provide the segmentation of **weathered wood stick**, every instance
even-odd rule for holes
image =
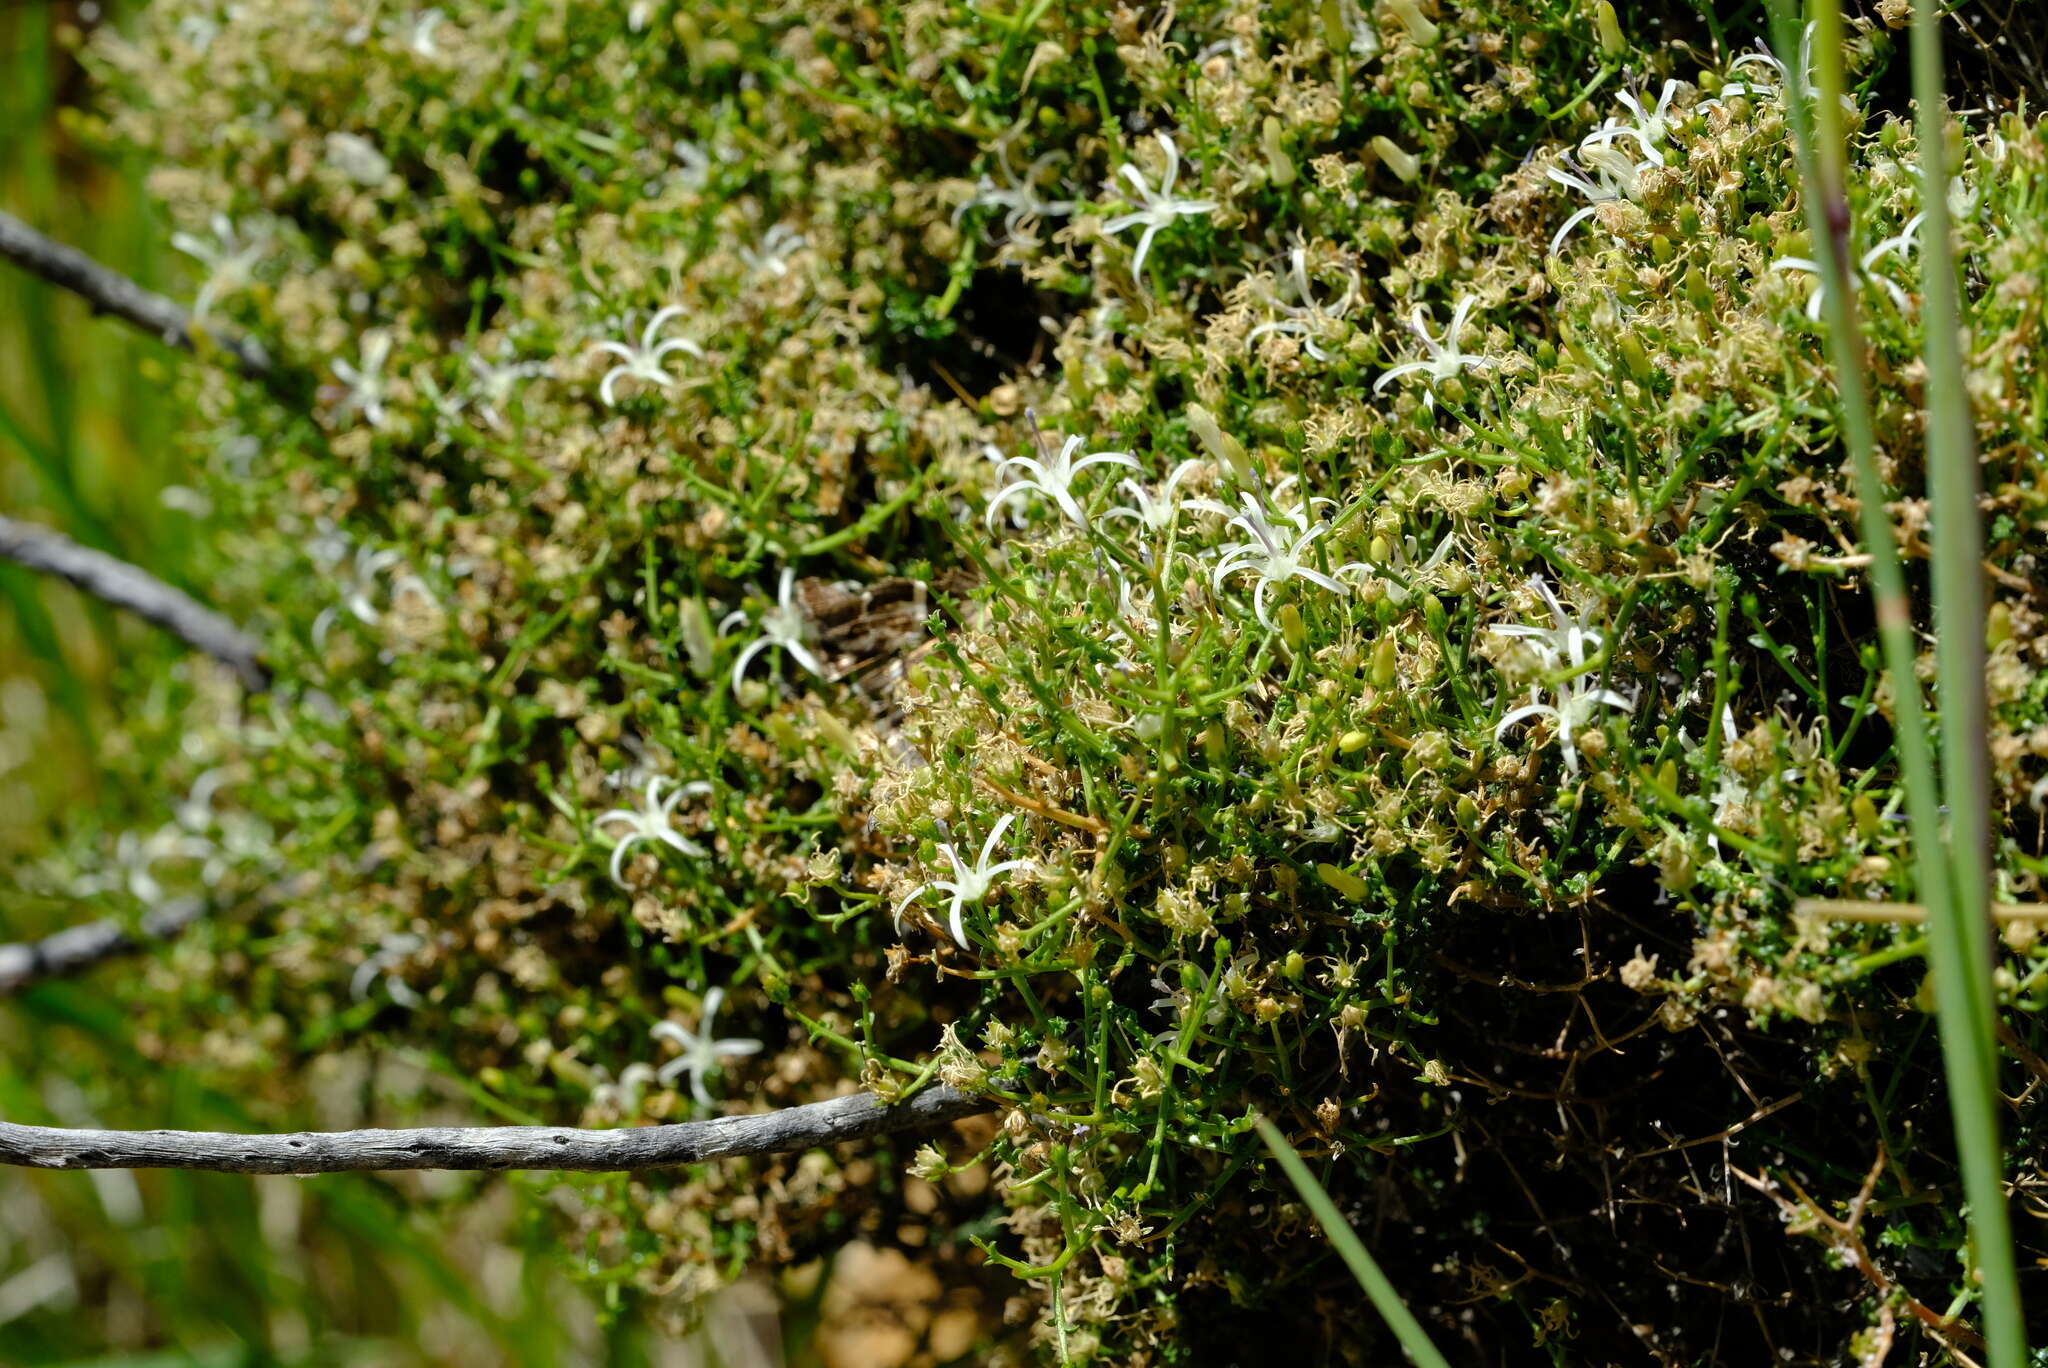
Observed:
[[[135,952],[152,943],[173,938],[208,912],[208,902],[198,897],[183,897],[167,902],[143,915],[133,930],[117,918],[106,918],[64,929],[38,941],[0,945],[0,996],[11,995],[41,980],[82,971],[108,959]]]
[[[260,644],[225,618],[139,568],[71,541],[56,531],[0,515],[0,558],[63,578],[85,592],[130,611],[174,633],[192,647],[231,667],[251,691],[267,690],[270,676],[260,660]]]
[[[478,1170],[631,1171],[734,1157],[784,1153],[926,1127],[994,1110],[994,1102],[937,1084],[892,1107],[866,1092],[770,1112],[691,1122],[602,1130],[539,1126],[382,1130],[266,1135],[176,1131],[103,1131],[0,1123],[0,1164],[52,1169],[178,1168],[221,1172],[300,1175],[348,1171],[421,1169]]]
[[[244,374],[254,377],[270,376],[274,368],[261,346],[249,339],[196,327],[190,314],[174,302],[153,292],[77,250],[46,237],[14,216],[0,211],[0,258],[10,260],[36,275],[83,298],[95,312],[117,316],[170,345],[198,353],[212,347],[230,354]]]

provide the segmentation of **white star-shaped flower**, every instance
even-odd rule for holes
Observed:
[[[675,809],[686,798],[711,794],[713,787],[708,782],[697,781],[674,787],[663,797],[663,791],[673,781],[657,774],[648,780],[642,804],[639,808],[622,807],[599,814],[592,823],[601,830],[609,824],[621,825],[610,860],[610,877],[622,889],[627,887],[623,879],[623,862],[634,846],[644,842],[665,844],[686,855],[703,859],[709,853],[704,847],[682,835],[673,826]]]
[[[1178,217],[1212,213],[1217,206],[1214,201],[1177,197],[1173,192],[1180,168],[1180,153],[1172,138],[1163,130],[1155,133],[1166,159],[1164,171],[1156,190],[1135,165],[1125,164],[1119,172],[1130,185],[1134,200],[1141,207],[1110,220],[1102,226],[1105,233],[1118,234],[1133,226],[1144,225],[1132,266],[1133,276],[1140,275],[1154,237]]]
[[[1382,373],[1372,387],[1377,394],[1398,378],[1417,372],[1425,373],[1432,392],[1436,386],[1468,370],[1479,371],[1491,368],[1497,362],[1483,355],[1462,352],[1458,340],[1477,301],[1474,297],[1467,296],[1456,301],[1451,318],[1440,340],[1432,337],[1427,328],[1427,312],[1419,303],[1412,311],[1407,324],[1418,338],[1427,354],[1424,358],[1401,363]]]
[[[1113,507],[1103,512],[1104,519],[1129,518],[1145,531],[1155,536],[1163,534],[1171,529],[1177,517],[1180,505],[1174,496],[1178,486],[1192,470],[1203,463],[1197,459],[1190,459],[1179,462],[1158,488],[1156,494],[1134,480],[1120,480],[1117,487],[1130,495],[1131,504]]]
[[[1003,457],[997,466],[997,479],[1003,479],[1011,466],[1030,472],[1027,478],[1014,479],[990,497],[984,521],[992,531],[997,514],[1008,500],[1023,494],[1035,492],[1051,500],[1067,518],[1085,531],[1090,527],[1088,517],[1072,492],[1073,480],[1084,470],[1094,465],[1111,464],[1135,470],[1142,469],[1136,459],[1127,452],[1095,452],[1075,461],[1074,454],[1082,445],[1082,437],[1072,436],[1067,438],[1058,454],[1043,462],[1031,456]]]
[[[1275,628],[1266,608],[1267,595],[1272,588],[1298,578],[1339,594],[1348,592],[1341,580],[1305,564],[1311,545],[1329,529],[1327,523],[1311,522],[1308,506],[1276,512],[1283,525],[1275,526],[1273,513],[1261,506],[1250,492],[1242,494],[1243,510],[1231,518],[1228,525],[1246,533],[1252,540],[1227,546],[1212,573],[1212,586],[1219,591],[1229,577],[1247,571],[1258,579],[1254,592],[1254,616],[1269,631]],[[1339,567],[1337,575],[1365,567],[1355,563]],[[1198,505],[1213,510],[1223,507],[1205,499]]]
[[[607,371],[600,384],[600,398],[608,408],[616,405],[616,385],[620,379],[634,378],[663,390],[673,390],[679,379],[662,364],[666,356],[679,351],[700,359],[705,355],[698,344],[686,338],[661,339],[662,328],[686,311],[679,305],[670,305],[656,312],[645,327],[637,346],[623,341],[607,340],[594,344],[594,349],[620,358],[620,364]]]
[[[760,652],[773,648],[780,649],[818,678],[829,678],[828,671],[806,643],[810,625],[802,609],[795,601],[793,571],[786,567],[781,572],[777,602],[762,612],[759,621],[761,635],[742,650],[733,667],[731,678],[734,691],[738,691],[747,666]],[[720,621],[721,634],[749,618],[745,610],[736,610]]]
[[[347,387],[347,392],[334,409],[334,419],[340,423],[359,413],[372,428],[380,430],[386,426],[387,412],[385,405],[389,383],[383,372],[393,346],[390,334],[380,329],[367,332],[360,341],[360,366],[338,359],[332,363],[332,371]]]
[[[1617,97],[1632,117],[1628,120],[1610,119],[1583,139],[1580,145],[1582,149],[1608,145],[1621,138],[1629,138],[1636,142],[1647,160],[1660,167],[1667,164],[1661,148],[1671,132],[1670,107],[1679,86],[1679,81],[1667,79],[1663,84],[1654,107],[1646,108],[1633,92],[1621,91]]]
[[[721,1060],[755,1054],[763,1048],[763,1042],[750,1038],[714,1039],[713,1021],[725,995],[722,988],[714,987],[705,994],[698,1026],[695,1032],[675,1022],[664,1020],[655,1024],[650,1033],[655,1039],[671,1041],[680,1047],[681,1054],[659,1066],[657,1077],[664,1086],[687,1074],[693,1098],[708,1107],[713,1101],[705,1086],[706,1077],[722,1068]]]
[[[1624,155],[1611,147],[1600,146],[1581,151],[1585,161],[1594,173],[1595,180],[1579,174],[1577,165],[1566,158],[1564,163],[1571,171],[1555,166],[1548,168],[1546,174],[1549,179],[1584,196],[1588,202],[1569,216],[1554,234],[1548,251],[1554,255],[1560,250],[1567,236],[1581,223],[1594,216],[1602,205],[1635,198],[1640,192],[1640,169]]]
[[[1876,267],[1888,257],[1896,257],[1903,261],[1916,244],[1917,235],[1924,215],[1916,213],[1897,234],[1877,242],[1859,258],[1856,264],[1856,274],[1865,285],[1878,287],[1902,315],[1910,308],[1909,296],[1898,284],[1876,273]],[[1808,320],[1818,322],[1821,317],[1827,284],[1818,261],[1809,258],[1783,257],[1772,262],[1769,269],[1776,271],[1791,271],[1809,274],[1814,278],[1806,309]]]
[[[979,904],[984,900],[999,877],[1008,871],[1034,868],[1030,859],[1017,859],[991,864],[999,841],[1016,817],[1014,813],[1002,817],[989,833],[972,867],[963,862],[955,845],[944,841],[937,847],[951,863],[954,873],[953,879],[934,880],[918,887],[899,905],[895,915],[895,925],[900,936],[904,909],[926,892],[935,889],[950,893],[949,926],[953,940],[964,949],[969,946],[964,927],[964,909],[969,904]]]

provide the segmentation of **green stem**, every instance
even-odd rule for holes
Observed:
[[[1798,17],[1791,0],[1773,0],[1776,45],[1788,62],[1791,114],[1816,258],[1821,268],[1828,354],[1841,397],[1841,431],[1855,467],[1861,528],[1868,553],[1880,641],[1894,693],[1894,723],[1912,831],[1919,893],[1929,909],[1929,944],[1952,1117],[1958,1142],[1993,1368],[2021,1368],[2024,1339],[2003,1187],[1989,985],[1981,929],[1988,924],[1988,842],[1983,819],[1968,825],[1984,803],[1981,673],[1951,674],[1955,654],[1944,639],[1938,679],[1968,683],[1942,693],[1945,706],[1954,692],[1963,708],[1944,729],[1946,742],[1963,767],[1949,779],[1963,806],[1956,814],[1959,836],[1977,842],[1962,878],[1952,866],[1941,828],[1941,790],[1915,666],[1917,653],[1910,602],[1877,465],[1861,335],[1856,320],[1842,106],[1845,87],[1840,0],[1819,0],[1814,9],[1818,98],[1810,103],[1801,66]],[[1920,147],[1929,180],[1923,199],[1930,259],[1939,252],[1946,287],[1925,299],[1929,358],[1940,344],[1954,350],[1954,277],[1947,250],[1945,190],[1940,154],[1942,115],[1936,6],[1917,0],[1913,45],[1921,114],[1937,132]],[[1955,507],[1955,488],[1976,475],[1963,411],[1964,472],[1937,472],[1935,494],[1950,506],[1933,516],[1938,604],[1969,601],[1954,583],[1959,557],[1970,558],[1965,580],[1975,571],[1979,533],[1963,525],[1960,542],[1947,542],[1945,530],[1976,520],[1974,497]],[[1958,359],[1947,386],[1930,371],[1927,393],[1944,407],[1965,403]],[[1936,433],[1946,419],[1930,413],[1930,470],[1959,454],[1931,449],[1956,435]],[[1971,619],[1940,615],[1966,626],[1943,637],[1981,639],[1981,610]],[[1978,731],[1970,734],[1966,693],[1977,697]]]
[[[1944,793],[1948,805],[1952,903],[1945,909],[1930,908],[1931,956],[1951,1081],[1950,1094],[1983,1299],[1986,1342],[1993,1368],[2026,1362],[2025,1334],[2003,1178],[1997,1074],[1996,1013],[1992,986],[1991,851],[1986,691],[1985,602],[1980,471],[1960,340],[1962,324],[1947,202],[1946,131],[1939,4],[1916,0],[1910,41],[1921,176],[1922,312],[1927,405],[1925,420]]]
[[[1281,1132],[1263,1116],[1256,1121],[1259,1135],[1287,1175],[1367,1295],[1400,1342],[1410,1360],[1423,1368],[1449,1368],[1448,1364],[1364,1246],[1328,1194]]]

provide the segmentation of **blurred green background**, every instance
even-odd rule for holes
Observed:
[[[162,391],[172,360],[160,346],[89,314],[75,299],[9,268],[0,278],[0,510],[60,528],[74,538],[180,579],[181,514],[162,505],[161,494],[178,476],[169,452],[170,413]],[[133,624],[15,567],[0,570],[0,850],[17,852],[41,843],[66,807],[95,799],[94,754],[119,701],[115,686],[125,652],[154,646]],[[142,204],[139,169],[96,161],[69,131],[70,116],[90,95],[70,48],[99,9],[77,0],[28,0],[0,8],[0,206],[150,284],[161,286],[169,269],[161,226]]]
[[[57,1174],[0,1170],[0,1364],[199,1365],[760,1361],[742,1306],[714,1316],[726,1353],[711,1354],[703,1336],[656,1336],[643,1316],[605,1317],[603,1296],[569,1284],[557,1229],[541,1212],[601,1199],[616,1181],[340,1176],[311,1181],[168,1173]],[[0,511],[58,529],[192,590],[196,522],[181,506],[175,405],[167,383],[181,357],[10,267],[0,267]],[[15,872],[85,831],[149,822],[106,777],[121,718],[173,652],[154,632],[46,579],[0,564],[0,864]],[[84,0],[11,0],[0,14],[0,207],[174,298],[190,295],[164,224],[145,201],[142,168],[99,159],[74,130],[94,97],[72,52],[90,30],[122,13]],[[147,1057],[109,979],[144,972],[131,962],[0,1002],[0,1118],[41,1124],[233,1128],[250,1122],[239,1103]],[[330,1123],[409,1072],[403,1059],[352,1058],[308,1091],[304,1124]],[[14,876],[0,882],[0,942],[33,937],[100,914],[92,905],[20,898]]]

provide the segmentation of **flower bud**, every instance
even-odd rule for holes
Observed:
[[[1476,832],[1481,822],[1481,815],[1477,805],[1470,793],[1461,795],[1454,809],[1454,814],[1459,826],[1469,832]]]
[[[1284,148],[1282,141],[1284,126],[1277,116],[1267,116],[1262,123],[1262,149],[1266,158],[1271,183],[1277,186],[1287,186],[1294,182],[1297,174],[1295,164]]]
[[[1370,142],[1371,149],[1397,178],[1405,182],[1413,182],[1419,175],[1420,163],[1414,155],[1404,150],[1384,135],[1375,135]]]
[[[1189,425],[1211,457],[1223,464],[1235,480],[1243,484],[1251,483],[1252,471],[1243,446],[1232,436],[1221,429],[1214,416],[1206,407],[1198,403],[1190,403],[1186,409]]]
[[[1326,862],[1316,865],[1318,876],[1324,884],[1350,900],[1363,900],[1368,894],[1368,886],[1357,876]]]
[[[1608,0],[1598,0],[1594,11],[1596,28],[1603,56],[1609,59],[1618,59],[1625,55],[1627,46],[1614,5]]]
[[[1306,640],[1306,629],[1304,621],[1297,607],[1292,603],[1283,606],[1279,614],[1279,623],[1282,637],[1291,650],[1300,651]]]
[[[1398,649],[1392,634],[1381,636],[1374,649],[1372,667],[1372,683],[1380,688],[1390,688],[1398,681]]]
[[[1440,35],[1438,26],[1422,14],[1415,0],[1386,0],[1386,7],[1393,12],[1402,24],[1408,35],[1418,46],[1429,47],[1436,43]]]

